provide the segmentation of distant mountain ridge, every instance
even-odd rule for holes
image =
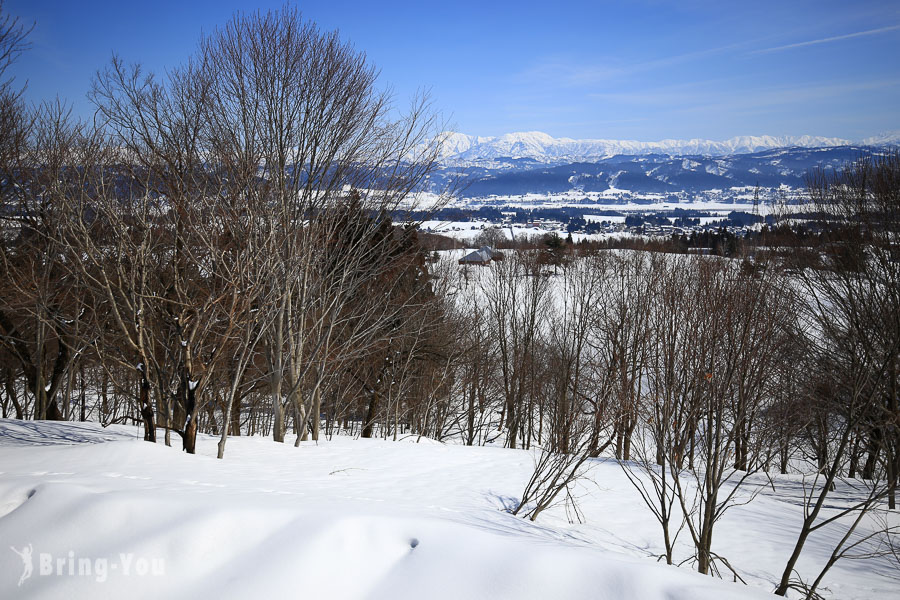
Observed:
[[[771,191],[785,186],[794,190],[806,188],[806,176],[815,169],[838,169],[863,156],[881,152],[885,145],[848,145],[806,148],[797,146],[721,156],[700,155],[671,155],[660,152],[638,155],[632,154],[586,160],[507,158],[474,161],[461,165],[446,164],[435,174],[432,181],[436,184],[445,184],[454,177],[461,176],[463,198],[532,194],[559,194],[573,192],[605,192],[609,190],[627,191],[639,196],[649,194],[696,194],[716,190],[730,196],[745,195],[757,186]]]
[[[846,139],[816,136],[740,136],[722,141],[699,139],[680,140],[669,139],[653,142],[625,140],[555,138],[543,132],[523,132],[511,133],[496,137],[473,136],[460,133],[447,132],[443,141],[442,160],[448,164],[476,163],[504,158],[526,158],[542,162],[598,161],[618,155],[637,156],[655,154],[674,156],[726,156],[751,153],[780,148],[830,148],[854,145],[869,146],[895,145],[900,143],[900,132],[889,132],[854,142]]]

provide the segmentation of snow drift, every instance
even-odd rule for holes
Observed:
[[[769,597],[771,574],[784,559],[779,555],[797,506],[767,497],[748,507],[722,533],[723,550],[747,570],[750,587],[699,575],[687,569],[665,566],[650,558],[657,550],[656,530],[614,461],[598,461],[585,488],[579,490],[587,523],[571,526],[561,510],[534,524],[512,516],[503,509],[522,488],[533,462],[526,451],[405,442],[341,439],[296,447],[259,438],[230,439],[228,459],[215,461],[215,439],[200,436],[197,457],[139,439],[139,431],[132,427],[0,420],[0,574],[0,598],[243,597],[414,598],[605,598],[621,600],[755,598]],[[839,597],[889,597],[893,584],[889,575],[874,576],[835,569]],[[22,550],[30,547],[32,570],[26,579]]]

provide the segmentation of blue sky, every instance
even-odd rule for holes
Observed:
[[[820,135],[858,139],[900,127],[900,1],[782,0],[778,2],[683,1],[501,2],[482,1],[350,2],[331,1],[298,2],[303,15],[328,30],[337,29],[381,70],[380,84],[392,87],[400,103],[422,88],[430,90],[434,105],[457,131],[480,135],[537,130],[559,137],[635,139],[692,138],[723,139],[737,135]],[[225,22],[234,11],[282,6],[282,2],[191,1],[170,2],[5,0],[4,10],[36,25],[31,37],[33,47],[12,70],[18,82],[28,81],[27,97],[34,102],[59,96],[73,104],[76,113],[87,116],[93,111],[85,97],[93,74],[107,63],[113,52],[158,72],[180,63],[195,50],[200,35]]]

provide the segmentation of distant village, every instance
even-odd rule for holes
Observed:
[[[771,214],[761,215],[748,206],[746,210],[719,211],[676,208],[667,210],[619,211],[604,209],[594,210],[574,207],[517,209],[506,207],[499,209],[483,207],[471,210],[443,209],[422,224],[421,230],[427,233],[435,233],[457,238],[475,237],[482,231],[494,228],[504,231],[507,236],[515,240],[516,235],[539,235],[543,233],[574,236],[578,239],[611,235],[622,235],[655,237],[688,236],[705,232],[724,230],[739,236],[767,227],[773,228],[783,223],[801,224],[814,216],[807,213],[795,212],[783,217]]]
[[[420,230],[460,239],[474,238],[482,229],[499,228],[514,240],[517,236],[537,236],[554,232],[562,236],[572,236],[577,240],[615,236],[639,236],[654,237],[691,236],[713,231],[718,232],[726,231],[740,237],[766,227],[772,229],[784,224],[795,225],[814,220],[816,215],[804,212],[805,195],[797,190],[785,189],[754,191],[742,188],[731,190],[711,190],[700,193],[635,194],[624,190],[616,190],[616,195],[608,198],[590,194],[569,193],[561,195],[492,196],[487,198],[463,199],[431,213],[417,212],[404,215],[405,219],[421,222]]]

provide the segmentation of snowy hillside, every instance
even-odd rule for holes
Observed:
[[[623,600],[765,598],[783,565],[801,515],[794,495],[800,492],[796,479],[779,479],[775,489],[728,514],[717,533],[716,551],[728,557],[750,585],[701,576],[686,568],[664,566],[654,559],[661,546],[656,526],[615,461],[597,460],[577,491],[585,523],[570,525],[562,508],[552,509],[533,524],[503,510],[520,493],[533,465],[527,451],[443,445],[413,438],[398,442],[344,439],[293,446],[259,438],[232,438],[227,460],[214,460],[215,440],[200,436],[197,457],[141,440],[131,427],[0,420],[0,540],[0,598],[282,598],[511,598],[520,599],[603,598]],[[825,582],[827,598],[896,598],[897,578],[889,563],[845,561],[834,568]],[[840,530],[833,528],[816,535],[798,569],[807,576],[827,557],[827,545]]]
[[[863,144],[872,146],[891,145],[893,146],[900,145],[900,131],[892,131],[890,132],[883,132],[877,135],[868,137],[861,141]]]
[[[672,139],[650,142],[626,140],[554,138],[543,132],[517,132],[495,137],[472,136],[459,133],[447,133],[443,148],[443,159],[449,163],[489,160],[506,157],[515,158],[529,158],[541,161],[560,161],[595,160],[617,155],[644,155],[648,154],[721,156],[762,151],[775,148],[798,147],[808,148],[845,146],[852,144],[849,140],[816,136],[740,136],[722,141],[699,139],[680,140]],[[896,142],[897,135],[872,138],[867,144],[877,144]]]
[[[445,182],[447,177],[463,171],[465,184],[462,194],[469,197],[504,196],[533,193],[538,194],[558,194],[572,191],[597,192],[613,189],[626,190],[639,195],[689,193],[757,187],[772,190],[780,188],[805,189],[807,173],[816,169],[835,169],[879,150],[866,146],[837,146],[824,148],[778,148],[749,153],[724,156],[689,155],[671,156],[664,154],[626,155],[573,162],[542,162],[531,158],[495,159],[462,169],[448,167],[434,175],[434,182]]]

